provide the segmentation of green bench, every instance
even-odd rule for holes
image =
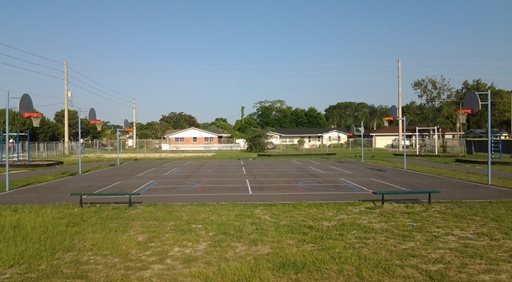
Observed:
[[[440,190],[434,189],[422,189],[420,190],[397,190],[373,191],[372,193],[376,195],[381,195],[381,202],[383,206],[384,204],[384,199],[385,195],[403,195],[424,194],[428,194],[428,203],[431,204],[431,194],[436,193],[440,193]]]
[[[73,192],[75,193],[70,193],[71,196],[79,196],[80,198],[80,207],[83,207],[83,198],[88,196],[91,197],[128,197],[128,204],[131,208],[132,204],[132,196],[137,196],[141,194],[142,193],[136,192],[86,192]]]

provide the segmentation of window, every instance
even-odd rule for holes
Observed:
[[[174,142],[178,143],[179,141],[179,137],[175,137],[174,140]]]
[[[197,137],[193,137],[192,140],[195,144],[197,141]]]
[[[184,137],[180,137],[179,139],[180,140],[178,141],[183,143],[184,141]]]

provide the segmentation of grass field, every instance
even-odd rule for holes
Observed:
[[[122,206],[103,205],[80,208],[75,205],[0,206],[0,280],[112,280],[231,281],[387,281],[391,280],[426,281],[508,281],[512,280],[512,201],[498,202],[437,202],[432,205],[408,204],[376,206],[369,202],[326,204],[209,204]]]

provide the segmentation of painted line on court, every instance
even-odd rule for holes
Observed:
[[[301,165],[303,164],[295,160],[293,160],[291,161],[297,164]]]
[[[411,189],[407,189],[394,184],[390,183],[380,180],[372,178],[369,178],[372,180],[378,182],[394,187],[405,191],[409,191]]]
[[[167,163],[162,166],[168,166],[176,162],[174,161]]]
[[[246,171],[244,167],[242,167],[243,173],[246,174]]]
[[[312,160],[308,160],[308,161],[318,165],[322,164],[320,163]]]
[[[341,171],[348,174],[352,174],[352,172],[347,170],[342,169],[337,167],[332,166],[330,167],[339,171]]]
[[[183,164],[183,166],[186,166],[192,162],[188,161],[187,163]]]
[[[164,175],[168,175],[172,173],[178,169],[179,168],[175,168],[165,173],[164,174]]]
[[[287,195],[325,195],[348,194],[367,194],[370,192],[349,192],[345,191],[335,192],[328,192],[322,191],[324,192],[280,192],[276,193],[266,192],[260,193],[258,192],[251,195],[264,196]],[[143,194],[139,197],[174,197],[178,196],[191,197],[203,197],[207,196],[207,197],[230,196],[247,196],[247,193],[231,193],[201,194],[196,193],[194,194],[186,194],[171,193],[167,194]]]
[[[248,188],[249,194],[252,194],[252,192],[250,184],[248,179],[246,179],[247,186]]]
[[[138,174],[137,175],[137,176],[141,176],[147,173],[156,169],[157,168],[153,168],[148,170],[147,170]]]
[[[96,191],[93,192],[96,193],[97,193],[107,189],[115,186],[121,183],[121,181],[117,181],[119,182],[116,182],[112,184],[102,188]]]
[[[325,171],[323,171],[312,166],[310,166],[308,167],[316,171],[321,173],[325,173]]]
[[[373,191],[366,188],[362,186],[347,180],[342,178],[338,178],[341,180],[354,186],[369,192],[373,192]]]
[[[152,187],[156,181],[152,180],[148,182],[132,192],[132,193],[136,193],[140,191],[141,195],[142,194]],[[143,189],[145,190],[142,190]]]
[[[242,167],[244,164],[242,160],[241,160],[240,160]]]

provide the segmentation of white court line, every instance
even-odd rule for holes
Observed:
[[[157,168],[153,168],[148,170],[147,170],[138,174],[137,175],[137,176],[141,176],[147,173],[156,169]]]
[[[244,167],[242,167],[244,175],[245,173],[246,175],[246,171]]]
[[[316,163],[314,164],[320,165],[321,163],[311,160],[308,161],[314,163]]]
[[[242,167],[244,164],[242,160],[241,160],[240,160]]]
[[[94,192],[95,193],[97,193],[112,187],[117,185],[121,183],[121,181],[119,181],[110,185],[100,189]]]
[[[167,163],[162,166],[168,166],[174,163],[174,161]]]
[[[311,166],[308,167],[310,168],[321,173],[325,173],[325,172],[321,170]]]
[[[175,168],[165,173],[164,175],[167,175],[172,173],[178,169],[179,168]]]
[[[251,195],[265,196],[286,195],[325,195],[348,194],[368,194],[368,192],[351,192],[344,191],[340,192],[287,192],[269,193],[271,192],[255,193]],[[206,194],[186,194],[171,193],[167,194],[143,194],[138,197],[170,197],[183,196],[189,197],[191,196],[200,197],[209,196],[207,197],[226,196],[232,196],[247,195],[247,193],[228,193]]]
[[[183,166],[188,166],[186,165],[190,164],[190,161],[186,162],[188,163],[183,164]]]
[[[331,168],[344,172],[348,174],[352,174],[352,172],[347,170],[342,169],[337,167],[331,166]]]
[[[373,192],[373,191],[368,189],[364,187],[354,183],[350,181],[346,180],[342,178],[339,178],[339,179],[352,185],[362,189],[369,192]]]
[[[132,192],[133,193],[135,193],[140,190],[146,187],[154,182],[154,180],[150,180],[152,181],[149,181]]]
[[[248,188],[249,194],[252,194],[252,192],[250,184],[248,179],[246,179],[247,186]]]
[[[293,160],[292,161],[297,164],[301,165],[303,164],[297,161]]]
[[[378,182],[394,187],[405,191],[409,191],[409,189],[404,188],[391,183],[390,183],[376,179],[372,178],[369,178],[372,180]]]

